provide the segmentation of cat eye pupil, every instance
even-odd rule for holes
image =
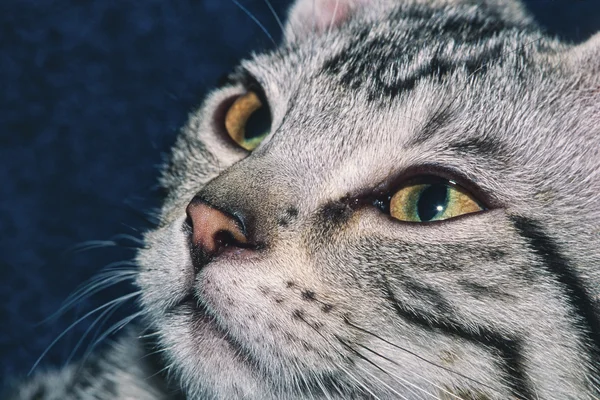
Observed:
[[[417,214],[420,220],[424,222],[431,221],[439,215],[443,213],[446,208],[448,199],[448,187],[444,184],[433,184],[427,186],[421,193],[417,202]]]
[[[263,106],[251,114],[247,121],[245,126],[245,130],[244,139],[249,141],[250,140],[259,138],[265,135],[269,131],[271,124],[271,117],[270,112],[268,107]]]

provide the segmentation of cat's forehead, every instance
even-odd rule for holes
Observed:
[[[302,40],[284,44],[274,52],[256,57],[246,65],[268,83],[293,89],[305,84],[320,76],[324,76],[336,85],[352,89],[366,89],[371,100],[379,99],[384,102],[411,91],[422,81],[434,79],[441,80],[457,71],[482,75],[493,65],[504,65],[505,69],[516,69],[536,63],[538,51],[557,50],[560,46],[557,42],[541,39],[539,33],[526,24],[493,19],[476,8],[444,8],[434,11],[411,6],[410,13],[405,10],[406,4],[393,4],[382,8],[373,7],[354,17],[347,23],[321,34],[310,34]]]
[[[263,85],[273,111],[276,128],[266,148],[271,151],[280,145],[283,151],[307,152],[313,157],[316,152],[333,150],[326,156],[331,163],[347,161],[350,154],[355,157],[352,161],[363,158],[380,164],[383,156],[396,166],[400,161],[393,156],[404,156],[412,149],[418,148],[422,159],[429,152],[441,155],[446,150],[477,156],[476,152],[484,153],[489,163],[495,163],[494,156],[505,157],[500,140],[518,141],[519,135],[501,136],[510,129],[502,126],[515,121],[515,108],[522,99],[522,93],[530,90],[538,71],[531,65],[535,62],[534,49],[513,52],[516,39],[525,42],[527,38],[491,39],[484,44],[458,43],[453,40],[431,43],[426,40],[416,47],[412,32],[395,30],[393,20],[381,22],[368,30],[357,24],[294,49],[284,48],[272,54],[259,56],[244,65]]]
[[[520,96],[520,92],[531,90],[531,85],[541,84],[536,79],[543,69],[543,57],[538,56],[540,49],[552,47],[553,43],[544,42],[520,28],[498,36],[498,32],[508,28],[500,24],[489,27],[472,15],[464,30],[446,35],[437,23],[407,21],[402,19],[402,13],[388,10],[386,14],[355,19],[348,25],[324,35],[312,37],[302,43],[285,46],[270,54],[258,56],[242,65],[264,86],[274,113],[291,120],[308,121],[308,114],[322,126],[334,120],[337,125],[345,121],[356,127],[363,122],[370,128],[392,124],[407,125],[427,125],[429,119],[440,120],[439,114],[454,115],[464,114],[463,123],[478,111],[473,102],[499,104],[503,99]],[[446,14],[446,25],[461,23]],[[409,139],[399,132],[395,132],[398,139]],[[479,34],[476,40],[470,37]],[[420,134],[413,129],[412,134]]]

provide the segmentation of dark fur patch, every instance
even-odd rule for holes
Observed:
[[[520,236],[525,240],[533,252],[541,259],[543,267],[556,277],[568,299],[575,315],[572,322],[578,329],[583,341],[589,346],[592,359],[590,363],[590,374],[595,377],[596,381],[600,381],[600,321],[597,310],[586,289],[584,282],[578,277],[576,273],[560,250],[555,240],[545,233],[539,222],[520,216],[512,216],[511,219],[515,228]],[[600,395],[600,389],[596,386],[595,391],[596,395]]]
[[[396,299],[388,282],[383,282],[382,286],[388,300],[395,311],[402,319],[427,330],[436,331],[465,340],[482,347],[488,351],[492,350],[498,363],[501,367],[504,375],[504,379],[510,388],[512,395],[519,399],[528,400],[534,399],[531,388],[531,384],[525,372],[522,353],[522,345],[519,339],[502,335],[483,326],[471,327],[466,327],[451,318],[432,315],[424,311],[405,306]]]
[[[509,158],[510,153],[507,149],[507,146],[495,139],[491,138],[472,137],[459,141],[450,143],[448,148],[462,155],[467,154],[476,157],[492,158],[498,160],[505,160]]]
[[[322,207],[320,214],[322,221],[328,225],[339,225],[344,223],[348,221],[352,213],[352,209],[346,204],[342,202],[331,202]]]
[[[278,225],[282,227],[286,227],[296,219],[299,213],[298,209],[294,206],[290,206],[284,210],[278,218],[277,221]]]
[[[440,292],[429,286],[409,278],[407,278],[402,280],[402,285],[407,294],[414,299],[427,305],[427,307],[431,307],[441,314],[448,314],[452,312],[452,308],[448,302]]]
[[[316,295],[315,292],[309,290],[305,290],[303,291],[302,292],[302,298],[305,300],[313,301],[316,299]]]
[[[443,126],[448,124],[453,115],[450,111],[449,107],[442,107],[435,112],[425,123],[421,128],[417,134],[413,137],[408,146],[413,146],[421,144],[427,141],[435,135]]]
[[[470,295],[477,299],[491,298],[495,299],[504,300],[514,299],[515,297],[512,295],[503,291],[496,287],[484,285],[476,282],[463,280],[459,280],[457,284]]]
[[[399,28],[383,35],[373,36],[370,29],[357,30],[354,35],[356,39],[346,48],[324,63],[322,73],[336,77],[340,85],[353,89],[366,88],[371,100],[381,99],[385,101],[411,90],[422,80],[442,81],[449,75],[457,71],[463,71],[467,74],[485,73],[491,63],[503,62],[504,41],[498,40],[500,32],[512,29],[516,26],[499,19],[495,20],[486,15],[465,9],[463,13],[450,14],[445,10],[434,10],[418,7],[408,10],[400,8],[397,16],[392,15],[390,21],[397,21]],[[448,55],[446,50],[450,44],[460,49],[459,55]],[[429,47],[428,53],[421,51]]]
[[[323,304],[321,308],[321,310],[325,313],[329,313],[333,308],[333,306],[329,304]]]

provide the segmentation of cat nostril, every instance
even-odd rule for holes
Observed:
[[[206,255],[211,256],[217,255],[226,247],[232,246],[239,247],[247,247],[248,240],[244,232],[240,227],[241,223],[234,217],[213,207],[198,199],[194,198],[185,209],[192,232],[192,244],[200,248]]]
[[[220,231],[215,233],[213,238],[215,245],[219,248],[223,248],[229,246],[239,246],[246,243],[245,242],[241,242],[234,237],[231,232],[227,231]]]

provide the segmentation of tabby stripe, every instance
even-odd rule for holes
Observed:
[[[540,257],[546,270],[555,276],[563,287],[564,293],[568,296],[571,305],[579,318],[578,325],[581,334],[587,336],[587,344],[591,346],[590,377],[595,378],[595,383],[600,383],[600,322],[595,308],[581,280],[570,266],[565,256],[562,255],[556,242],[544,232],[539,222],[520,216],[512,216],[511,220],[519,235],[525,240],[536,255]],[[600,389],[596,386],[593,390],[600,396]]]
[[[467,42],[476,42],[482,39],[487,39],[496,36],[505,31],[514,30],[525,32],[533,31],[530,25],[523,25],[510,22],[500,16],[495,9],[487,7],[483,3],[478,5],[479,10],[467,10],[457,11],[455,6],[455,14],[449,14],[449,10],[445,8],[439,9],[434,9],[430,7],[423,7],[417,6],[410,9],[400,8],[389,16],[391,20],[421,20],[424,30],[428,31],[436,37],[450,37],[458,43]],[[421,29],[416,33],[422,33]]]
[[[421,79],[428,78],[440,79],[458,70],[464,69],[468,75],[484,71],[488,63],[501,59],[503,48],[506,41],[502,39],[502,34],[509,38],[517,33],[531,33],[529,27],[507,22],[502,18],[490,18],[490,14],[496,14],[493,8],[482,13],[468,9],[449,15],[447,9],[433,10],[418,6],[408,8],[400,7],[396,12],[391,14],[389,19],[398,23],[399,29],[406,29],[396,36],[381,35],[373,37],[371,29],[359,29],[354,32],[355,40],[344,49],[325,62],[322,68],[322,73],[337,77],[341,85],[354,89],[366,85],[371,101],[382,96],[393,98],[404,92],[412,90]],[[390,67],[400,64],[405,65],[418,62],[414,67],[415,71],[404,76],[390,77]],[[448,58],[441,55],[450,43],[460,49],[459,53],[465,55],[464,59]],[[418,53],[424,48],[430,48],[434,54],[429,60],[420,61],[417,57]],[[526,54],[518,54],[522,59],[526,62]],[[398,40],[407,45],[398,47]]]
[[[466,74],[485,73],[487,65],[493,61],[501,59],[504,43],[496,43],[488,47],[482,45],[472,48],[479,50],[477,54],[470,57],[466,60],[457,60],[448,58],[440,54],[435,54],[415,67],[415,71],[405,76],[399,77],[393,82],[388,82],[388,78],[384,78],[390,65],[394,65],[394,60],[380,60],[377,65],[367,64],[364,59],[360,59],[348,55],[344,62],[334,59],[325,63],[323,70],[329,74],[338,76],[340,84],[352,89],[356,89],[371,82],[373,87],[368,86],[370,100],[374,100],[383,95],[387,98],[394,98],[413,89],[421,80],[428,79],[442,80],[447,76],[459,70],[464,70]],[[383,54],[378,54],[385,49],[385,45],[377,43],[386,41],[378,39],[368,44],[369,49],[361,49],[366,54],[374,52],[373,46],[382,48],[376,52],[382,59]]]
[[[523,400],[530,400],[534,399],[529,381],[525,373],[521,351],[522,346],[520,340],[516,338],[505,337],[482,326],[474,326],[467,328],[455,321],[447,318],[441,318],[420,310],[418,314],[413,308],[406,307],[399,301],[395,297],[389,284],[386,280],[383,285],[388,300],[397,314],[403,319],[422,328],[432,331],[440,331],[447,335],[457,337],[479,346],[483,346],[487,350],[494,349],[498,353],[496,359],[500,364],[512,394],[515,398]]]

